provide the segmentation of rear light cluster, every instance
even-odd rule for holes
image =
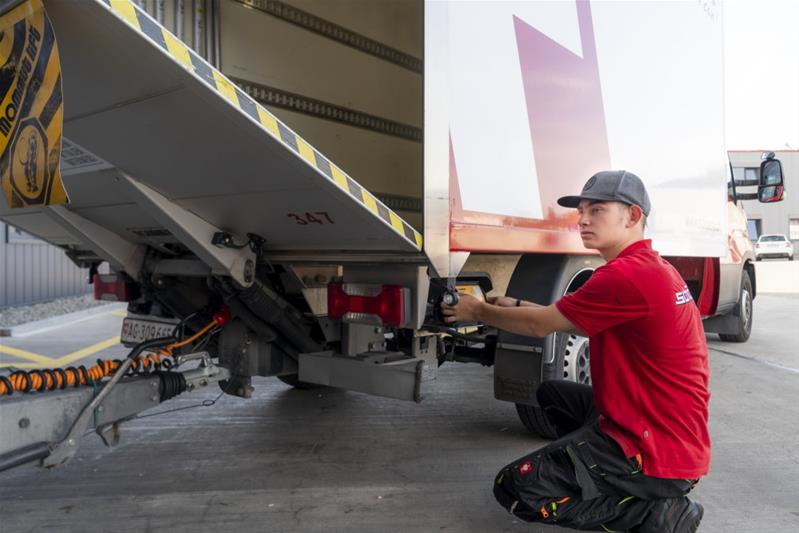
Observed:
[[[792,246],[792,243],[787,241],[783,241],[783,243],[784,247],[789,248]],[[761,247],[761,243],[757,242],[759,243],[755,243],[755,248],[759,248]]]
[[[130,300],[130,289],[127,283],[119,276],[115,274],[95,274],[92,281],[94,292],[94,297],[96,300],[117,301],[121,301],[126,302]]]
[[[356,284],[335,282],[328,285],[328,317],[335,319],[341,319],[346,322],[367,323],[383,326],[398,327],[409,327],[411,320],[411,293],[409,288],[393,285],[378,285]]]

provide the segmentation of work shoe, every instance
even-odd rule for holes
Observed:
[[[704,510],[702,505],[686,497],[661,500],[652,510],[649,517],[637,531],[641,533],[692,533],[696,532],[703,516]]]

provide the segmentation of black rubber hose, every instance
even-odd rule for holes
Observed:
[[[240,292],[238,296],[244,304],[260,318],[264,319],[280,332],[282,336],[288,339],[304,353],[320,352],[323,348],[310,337],[310,327],[305,327],[300,316],[295,308],[272,289],[256,280],[250,287]]]
[[[0,455],[0,472],[14,467],[47,457],[50,453],[50,449],[48,443],[44,442],[40,442]]]
[[[457,338],[470,342],[481,343],[486,342],[486,337],[478,335],[471,335],[462,333],[453,328],[444,327],[426,326],[423,328],[428,331],[445,333]]]
[[[280,311],[279,315],[285,318],[278,323],[267,324],[262,318],[273,316],[274,309],[267,309],[275,303],[258,304],[272,296],[280,297],[273,291],[261,291],[265,286],[256,281],[251,288],[246,290],[249,297],[246,302],[241,300],[246,291],[239,291],[230,283],[226,280],[217,279],[216,282],[223,293],[227,295],[225,301],[234,316],[238,316],[244,323],[248,327],[267,342],[274,342],[291,357],[297,359],[298,352],[311,353],[321,351],[322,347],[313,341],[310,337],[310,331],[305,331],[300,327],[286,318],[287,314]],[[282,299],[280,300],[288,307],[287,311],[295,309]],[[260,290],[264,298],[254,297]]]

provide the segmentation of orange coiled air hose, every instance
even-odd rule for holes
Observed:
[[[98,359],[97,364],[87,369],[86,366],[48,369],[39,369],[28,371],[17,371],[7,376],[0,376],[0,395],[9,395],[16,391],[25,392],[35,391],[40,392],[49,390],[62,389],[71,386],[89,385],[113,374],[122,364],[122,360],[108,360]],[[168,369],[172,366],[171,361],[159,354],[139,355],[131,365],[131,374],[142,373],[163,368]]]
[[[7,376],[0,375],[0,395],[12,395],[15,391],[24,392],[35,391],[39,392],[58,389],[63,389],[69,386],[91,385],[105,377],[111,376],[122,364],[122,360],[108,360],[98,359],[97,364],[87,369],[85,366],[48,369],[39,369],[28,371],[16,371]],[[210,332],[214,327],[223,325],[230,320],[230,315],[225,307],[220,312],[216,313],[211,321],[189,338],[178,342],[171,343],[154,353],[147,355],[140,355],[133,360],[130,370],[131,374],[145,373],[163,368],[168,370],[174,365],[171,357],[174,349],[190,344]]]

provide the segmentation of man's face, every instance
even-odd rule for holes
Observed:
[[[601,250],[614,247],[628,237],[630,217],[630,207],[620,202],[582,200],[577,208],[580,215],[579,224],[581,237],[585,248]]]

